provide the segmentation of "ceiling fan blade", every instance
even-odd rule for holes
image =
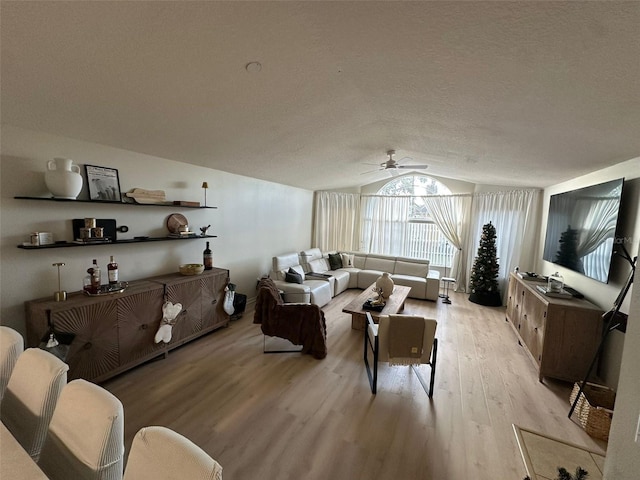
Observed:
[[[377,169],[375,170],[371,170],[366,172],[362,172],[361,175],[373,173],[384,170],[382,169]]]
[[[428,167],[428,165],[398,165],[397,168],[406,169],[427,169]]]
[[[391,169],[386,169],[391,175],[393,177],[399,176],[399,173],[396,168],[389,168]]]

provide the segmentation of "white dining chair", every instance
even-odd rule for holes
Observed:
[[[24,340],[21,334],[15,330],[7,326],[0,326],[0,402],[4,394],[10,377],[18,357],[24,351]]]
[[[8,382],[6,390],[0,404],[0,418],[2,422],[34,460],[38,459],[58,399],[64,386],[67,382],[68,365],[63,362],[55,356],[43,350],[36,348],[28,348],[19,355]]]
[[[50,480],[121,480],[123,475],[124,457],[124,413],[122,403],[111,393],[99,386],[82,379],[77,379],[68,383],[63,390],[50,423],[48,432],[38,464]]]
[[[222,480],[222,466],[191,440],[168,428],[161,426],[148,426],[139,430],[134,438],[128,458],[124,476],[124,480]]]

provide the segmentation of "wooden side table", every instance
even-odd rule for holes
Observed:
[[[451,301],[449,297],[449,291],[450,285],[454,284],[456,283],[456,279],[451,277],[444,277],[441,279],[443,283],[443,294],[439,296],[443,299],[442,303],[447,304],[451,304]]]

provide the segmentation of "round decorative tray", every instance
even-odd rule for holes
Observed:
[[[166,225],[170,233],[176,234],[180,233],[180,227],[184,226],[188,226],[188,221],[184,215],[177,213],[172,213],[167,219]]]
[[[86,290],[83,291],[89,296],[95,296],[110,295],[124,292],[128,286],[128,282],[119,282],[115,284],[107,284],[101,285],[97,293],[91,293]]]

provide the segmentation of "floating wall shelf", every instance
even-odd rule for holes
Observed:
[[[203,209],[218,209],[214,206],[199,206],[177,205],[171,202],[143,204],[135,203],[112,201],[114,202],[104,201],[97,201],[82,199],[64,199],[49,197],[14,196],[14,199],[48,201],[74,203],[90,203],[94,205],[99,205],[103,204],[108,205],[119,205],[141,207],[151,206],[160,207],[184,208]]]

